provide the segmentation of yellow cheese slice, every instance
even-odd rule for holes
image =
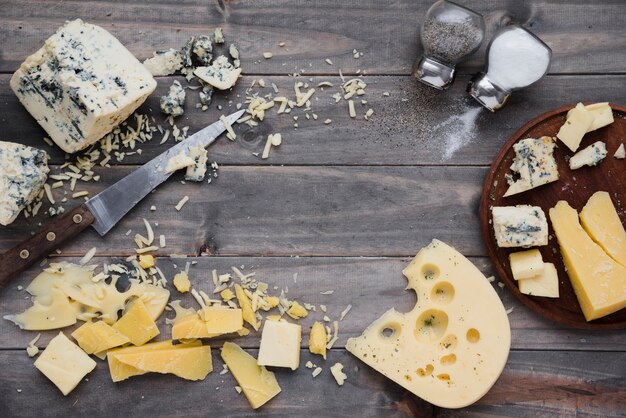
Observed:
[[[256,409],[263,405],[278,394],[281,390],[273,373],[269,371],[263,366],[258,365],[256,359],[242,349],[238,345],[229,342],[225,342],[221,352],[221,356],[241,388],[244,394],[253,408]]]
[[[559,201],[549,214],[553,228],[558,240],[563,258],[568,274],[586,320],[590,321],[607,315],[626,307],[626,268],[616,262],[604,252],[602,248],[592,240],[580,225],[577,212],[564,201]]]
[[[219,306],[210,306],[202,309],[199,313],[200,317],[204,322],[209,335],[220,335],[228,333],[236,332],[243,327],[243,318],[241,309],[234,309],[229,307]]]
[[[70,335],[77,341],[79,346],[88,354],[99,353],[107,350],[111,348],[120,346],[131,342],[127,337],[116,330],[101,320],[96,322],[87,322],[77,329]]]
[[[582,103],[578,103],[577,106],[568,113],[567,118],[557,134],[557,138],[561,140],[570,150],[574,152],[578,149],[583,137],[592,125],[594,117],[585,107]]]
[[[165,348],[158,350],[145,352],[125,353],[116,353],[115,358],[118,362],[122,363],[144,372],[152,372],[164,374],[173,374],[184,379],[191,380],[203,380],[212,370],[212,362],[210,346],[206,345],[205,346],[189,347],[180,347]]]
[[[623,266],[626,267],[626,232],[614,206],[610,196],[607,192],[600,191],[593,194],[580,213],[580,219],[583,227],[593,240],[601,246],[608,255]]]
[[[70,393],[86,375],[96,367],[96,362],[93,360],[75,344],[71,341],[61,332],[49,342],[48,346],[34,363],[35,367],[39,370],[59,388],[64,395]]]
[[[326,330],[324,326],[321,322],[315,321],[311,329],[309,343],[309,351],[313,354],[317,354],[321,355],[326,360],[326,353],[327,337]]]
[[[243,314],[243,319],[251,325],[254,329],[258,331],[260,325],[257,318],[255,313],[252,308],[251,301],[245,293],[243,288],[239,284],[235,284],[235,290],[236,296]]]
[[[594,119],[591,125],[586,132],[590,132],[600,128],[608,125],[614,122],[613,112],[608,102],[603,102],[601,103],[596,103],[585,106],[586,110],[591,113]],[[570,110],[567,115],[568,118],[573,111]]]
[[[113,328],[128,338],[132,344],[138,346],[144,344],[159,334],[159,330],[155,322],[151,317],[142,300],[137,299],[132,302],[127,310],[124,314],[113,326]]]
[[[79,305],[71,303],[66,295],[59,290],[53,289],[49,295],[36,297],[33,301],[33,305],[20,314],[3,316],[4,318],[13,322],[21,328],[27,330],[46,330],[62,328],[75,324],[79,313]]]
[[[208,338],[212,336],[208,331],[206,324],[196,312],[194,314],[185,316],[179,319],[177,318],[172,327],[172,339],[178,340],[182,339],[199,338]]]
[[[403,314],[391,309],[370,325],[360,337],[349,339],[346,346],[347,350],[376,370],[428,402],[444,408],[459,408],[472,404],[482,397],[495,383],[505,366],[509,351],[511,338],[509,321],[501,301],[485,276],[467,259],[453,248],[438,240],[433,240],[429,245],[421,250],[403,272],[408,280],[408,287],[417,293],[417,304],[410,312]]]
[[[518,284],[520,292],[527,295],[536,296],[558,298],[559,296],[559,286],[558,273],[553,263],[545,263],[541,274],[532,277],[518,280]]]

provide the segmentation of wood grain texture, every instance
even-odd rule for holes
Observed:
[[[563,105],[580,101],[607,101],[626,104],[626,90],[617,87],[626,85],[626,76],[549,76],[527,89],[514,93],[506,108],[494,114],[481,109],[474,128],[464,133],[458,116],[480,106],[464,92],[468,77],[459,77],[451,89],[445,94],[420,84],[409,77],[365,77],[367,105],[357,104],[358,119],[350,119],[346,102],[335,104],[332,95],[339,90],[340,78],[334,75],[303,79],[313,85],[325,80],[332,82],[335,87],[316,92],[312,107],[319,120],[307,120],[301,110],[295,110],[290,114],[276,115],[276,108],[268,110],[266,120],[254,129],[241,125],[235,126],[239,138],[233,143],[222,138],[210,147],[210,158],[221,164],[252,165],[474,165],[489,165],[508,137],[523,124],[538,114]],[[65,162],[64,154],[57,146],[51,147],[41,140],[46,134],[21,105],[9,87],[9,75],[0,75],[0,139],[20,142],[41,148],[50,153],[52,164]],[[189,126],[189,132],[193,133],[213,122],[221,115],[235,111],[235,104],[245,101],[246,91],[257,77],[244,76],[231,93],[218,92],[214,96],[215,100],[205,113],[195,108],[198,98],[197,91],[188,91],[185,114],[176,120],[177,126]],[[159,109],[159,99],[175,78],[158,78],[158,87],[139,111],[156,119],[164,128],[168,127]],[[173,140],[159,146],[161,136],[157,134],[153,140],[141,145],[142,155],[129,155],[123,160],[123,164],[143,164],[173,145]],[[284,76],[264,77],[267,87],[263,89],[255,88],[251,92],[272,93],[271,83],[275,83],[281,95],[293,96],[294,78]],[[252,154],[262,152],[268,133],[281,132],[284,140],[281,146],[272,150],[269,159],[263,160]],[[361,115],[371,107],[375,112],[371,121],[365,121]],[[459,139],[461,146],[449,157],[445,153]],[[298,129],[294,128],[293,116],[298,116]],[[322,122],[327,118],[333,119],[329,126]],[[389,92],[391,97],[384,97],[382,92]],[[132,119],[129,125],[136,126]]]
[[[70,17],[79,16],[110,31],[140,59],[148,58],[155,49],[179,48],[190,35],[210,32],[217,26],[223,27],[229,43],[234,41],[240,46],[243,67],[247,73],[268,74],[283,74],[287,71],[304,69],[306,73],[334,73],[339,66],[349,74],[361,69],[373,74],[410,74],[414,61],[421,52],[418,29],[432,0],[379,2],[375,0],[351,2],[288,0],[263,1],[263,7],[258,7],[254,1],[214,1],[156,2],[149,5],[140,2],[84,1],[61,2],[52,7],[43,1],[12,1],[0,2],[0,14],[3,18],[0,39],[7,40],[0,45],[0,72],[13,72],[25,58],[39,48],[47,38]],[[543,39],[554,51],[551,73],[598,73],[623,72],[624,57],[614,52],[626,46],[623,30],[626,12],[619,0],[604,1],[601,7],[591,7],[583,0],[569,0],[561,2],[535,1],[531,2],[474,0],[463,3],[486,16],[487,41],[497,28],[511,21],[525,25]],[[486,40],[480,51],[458,69],[462,73],[473,73],[482,69]],[[274,58],[265,62],[261,56],[264,51],[274,52]],[[365,53],[358,61],[351,56],[354,49]],[[336,64],[331,67],[323,61],[328,57]],[[287,42],[284,48],[277,47],[279,42]]]
[[[423,403],[343,350],[331,350],[325,363],[303,350],[300,363],[310,360],[323,367],[323,371],[316,379],[310,376],[310,370],[302,366],[296,371],[282,370],[274,371],[283,391],[258,411],[253,412],[244,397],[234,390],[235,382],[231,374],[219,375],[222,365],[218,345],[212,347],[214,371],[203,382],[188,382],[175,377],[151,374],[135,377],[117,384],[111,382],[106,363],[99,361],[96,369],[66,399],[33,365],[24,352],[0,351],[0,363],[6,365],[0,379],[0,403],[8,416],[25,417],[37,411],[39,416],[57,416],[62,413],[71,415],[110,416],[111,404],[115,401],[115,408],[131,416],[140,416],[168,411],[175,415],[205,416],[209,413],[216,416],[262,416],[405,417],[412,416]],[[433,409],[436,417],[470,416],[519,417],[588,416],[619,417],[626,407],[626,353],[547,352],[541,351],[520,351],[511,353],[505,370],[489,393],[475,404],[461,410]],[[329,372],[329,366],[340,361],[348,377],[343,387],[338,387]],[[257,350],[249,350],[255,356]]]
[[[171,300],[181,299],[183,306],[199,306],[191,296],[178,293],[171,284],[174,274],[185,268],[186,262],[197,261],[190,268],[190,279],[193,287],[211,294],[213,287],[210,277],[212,268],[223,274],[231,271],[231,267],[236,266],[246,272],[255,272],[258,280],[264,281],[270,285],[270,293],[281,293],[272,287],[288,290],[288,297],[318,306],[317,310],[299,322],[303,327],[302,347],[308,347],[308,331],[315,320],[322,321],[324,314],[319,308],[319,304],[326,304],[330,320],[337,320],[341,313],[349,304],[353,307],[340,324],[338,340],[335,347],[344,347],[348,338],[360,335],[365,328],[389,309],[393,307],[402,312],[409,312],[415,304],[415,294],[411,291],[405,291],[406,281],[401,272],[411,258],[315,257],[206,257],[179,259],[157,258],[157,264],[171,283],[166,287],[171,291]],[[506,289],[500,287],[496,280],[493,284],[506,309],[512,309],[509,315],[512,332],[512,349],[607,351],[622,351],[626,343],[626,331],[599,331],[577,330],[556,324],[535,314],[523,305]],[[26,292],[17,290],[19,285],[25,288],[40,271],[40,267],[32,267],[3,290],[0,294],[0,316],[22,312],[31,305],[30,298]],[[18,327],[6,320],[0,320],[0,349],[24,349],[37,332],[21,331]],[[248,348],[258,348],[260,334],[255,332],[244,338],[229,338]],[[487,258],[470,258],[487,277],[494,274],[493,268]],[[158,322],[162,333],[157,339],[169,339],[170,327],[165,325],[165,318],[173,317],[173,313],[166,312]],[[42,332],[40,344],[45,345],[58,331]],[[95,258],[92,263],[103,263],[102,258]],[[331,295],[323,295],[319,292],[333,290]],[[296,272],[298,279],[294,282],[293,277]]]

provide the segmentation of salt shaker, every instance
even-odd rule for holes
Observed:
[[[492,40],[487,51],[487,73],[480,73],[473,77],[469,84],[467,89],[470,95],[485,107],[493,112],[504,106],[513,91],[529,86],[545,75],[549,69],[552,52],[550,48],[534,34],[518,25],[512,24],[498,31]]]
[[[480,47],[485,34],[485,24],[482,15],[450,1],[444,0],[439,0],[431,6],[427,13],[421,29],[421,41],[425,52],[417,65],[414,75],[420,82],[444,91],[452,84],[455,74],[455,65],[466,59]]]

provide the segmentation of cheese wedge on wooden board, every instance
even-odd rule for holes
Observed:
[[[544,263],[541,254],[538,249],[533,249],[509,254],[509,260],[513,277],[516,280],[527,279],[543,273],[544,267]]]
[[[559,284],[558,273],[554,264],[545,262],[541,273],[532,277],[518,280],[519,289],[521,293],[534,296],[557,298],[559,297]]]
[[[626,267],[626,232],[614,206],[609,193],[602,191],[594,193],[580,213],[580,219],[583,227],[593,240],[603,248],[608,255],[624,267]]]
[[[585,106],[585,109],[593,116],[593,120],[587,132],[591,132],[600,128],[608,125],[614,122],[613,112],[608,102],[602,102],[600,103],[596,103]],[[570,110],[567,115],[568,118],[573,111]]]
[[[537,139],[533,138],[526,138],[521,140],[513,146],[516,155],[510,169],[519,175],[519,179],[513,181],[512,176],[508,176],[507,180],[510,186],[505,193],[504,197],[523,192],[560,179],[556,161],[553,155],[555,144],[554,140],[549,137],[545,136]]]
[[[626,268],[608,256],[600,246],[593,241],[580,224],[577,211],[569,206],[566,201],[559,201],[554,208],[550,209],[549,214],[555,234],[558,240],[566,269],[586,320],[590,321],[610,314],[626,307]]]
[[[578,103],[576,107],[568,112],[566,120],[557,134],[557,138],[560,139],[573,153],[577,150],[585,133],[589,130],[593,123],[594,118],[593,114],[588,111],[582,103]]]
[[[349,339],[345,348],[359,359],[421,398],[435,405],[446,408],[460,408],[476,402],[493,386],[505,366],[510,348],[511,334],[507,314],[497,294],[485,276],[466,258],[453,248],[438,240],[433,240],[431,244],[421,250],[403,272],[408,280],[408,287],[417,293],[417,302],[412,311],[403,314],[391,309],[369,326],[360,337]]]

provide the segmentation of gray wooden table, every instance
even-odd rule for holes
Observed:
[[[156,49],[177,48],[191,35],[211,32],[217,26],[223,27],[228,41],[236,41],[241,51],[244,75],[231,94],[218,94],[207,112],[196,109],[197,94],[190,94],[185,114],[177,123],[193,132],[242,103],[247,88],[258,78],[292,96],[295,71],[312,84],[327,80],[338,86],[340,68],[345,76],[359,76],[368,84],[366,100],[375,111],[372,121],[350,120],[345,103],[336,106],[327,91],[313,105],[320,119],[333,118],[330,125],[302,118],[295,130],[292,117],[272,114],[257,129],[238,127],[239,138],[234,143],[223,139],[210,148],[210,159],[220,163],[219,178],[211,184],[181,184],[179,175],[157,189],[104,239],[89,230],[63,249],[57,260],[75,260],[95,245],[98,261],[135,252],[126,230],[142,231],[142,218],[159,223],[158,232],[167,235],[167,248],[160,250],[158,264],[170,278],[176,271],[169,253],[185,254],[198,263],[192,269],[192,281],[198,289],[210,290],[210,270],[243,265],[278,287],[289,286],[289,295],[313,304],[326,304],[334,318],[349,304],[354,307],[342,322],[338,341],[323,366],[325,371],[314,380],[309,369],[276,372],[283,392],[254,415],[313,416],[397,416],[433,414],[441,416],[622,416],[626,413],[626,331],[596,332],[572,330],[536,316],[515,300],[507,290],[494,285],[506,308],[511,308],[512,349],[506,369],[491,391],[473,406],[460,410],[433,409],[352,357],[344,348],[347,338],[355,336],[391,306],[405,312],[414,305],[414,294],[406,292],[401,270],[415,253],[435,237],[449,243],[471,259],[486,275],[494,274],[479,233],[478,202],[484,176],[493,157],[509,135],[530,118],[555,107],[580,101],[608,101],[626,105],[626,5],[621,1],[463,1],[486,16],[489,37],[498,26],[512,20],[530,28],[549,44],[554,52],[550,74],[531,88],[514,94],[507,108],[496,114],[480,111],[472,140],[446,159],[440,124],[471,105],[464,91],[468,78],[482,67],[484,48],[460,68],[456,83],[445,95],[418,84],[410,77],[413,62],[420,52],[418,28],[431,1],[200,1],[0,1],[0,138],[46,148],[55,167],[65,162],[62,152],[43,143],[44,132],[16,100],[7,83],[19,64],[67,19],[79,17],[108,29],[140,59],[146,59]],[[0,321],[0,414],[4,416],[61,415],[110,416],[114,414],[189,416],[253,415],[246,400],[235,392],[233,376],[211,373],[204,382],[187,382],[170,376],[146,375],[113,385],[104,362],[66,399],[35,368],[23,349],[35,333],[21,331],[7,321]],[[101,181],[80,186],[94,194],[171,145],[153,141],[142,146],[143,152],[109,168],[97,168]],[[20,290],[40,271],[39,267],[29,270],[0,292],[0,314],[17,313],[31,304]],[[0,231],[0,250],[6,250],[50,220],[41,215],[33,221],[22,218]],[[176,77],[162,77],[158,89],[140,110],[163,121],[158,109],[158,97]],[[252,154],[262,151],[268,133],[283,132],[283,144],[264,161]],[[327,368],[338,360],[343,363],[349,380],[338,388]],[[256,354],[258,334],[234,340]],[[220,340],[213,344],[215,371],[221,371]],[[191,199],[180,213],[173,206],[186,194]],[[303,339],[302,364],[310,359],[307,336]],[[302,322],[304,330],[322,315],[318,311]],[[39,345],[45,345],[56,332],[44,332]],[[264,61],[263,51],[272,51],[275,57]],[[364,53],[358,60],[353,58],[353,49]],[[333,289],[333,295],[320,295],[320,291]],[[71,198],[66,207],[79,204]]]

